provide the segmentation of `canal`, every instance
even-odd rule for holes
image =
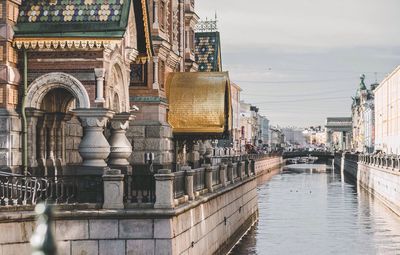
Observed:
[[[386,207],[379,201],[375,199],[349,179],[333,171],[317,173],[310,173],[310,171],[290,171],[281,169],[280,173],[276,175],[270,180],[261,184],[258,188],[259,196],[259,221],[243,238],[230,254],[237,255],[266,254],[394,254],[400,254],[400,218]]]

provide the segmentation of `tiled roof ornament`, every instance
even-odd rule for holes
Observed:
[[[206,17],[206,20],[200,21],[198,23],[195,28],[196,32],[214,32],[218,31],[218,27],[217,24],[218,22],[217,15],[215,12],[215,18],[214,20],[210,19],[209,21]]]

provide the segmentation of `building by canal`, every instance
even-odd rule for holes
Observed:
[[[352,181],[339,172],[313,173],[308,172],[300,173],[282,171],[269,181],[261,183],[259,187],[259,220],[247,234],[230,253],[235,255],[268,254],[398,254],[400,245],[400,218],[382,203]]]

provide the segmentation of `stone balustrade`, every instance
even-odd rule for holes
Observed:
[[[400,156],[396,155],[392,155],[374,154],[375,155],[361,154],[363,155],[359,155],[359,162],[364,164],[367,165],[373,166],[393,171],[400,171]]]
[[[243,157],[231,158],[227,164],[223,163],[218,165],[204,164],[202,167],[194,169],[188,166],[182,167],[182,171],[173,173],[169,172],[167,183],[166,185],[165,173],[160,173],[155,175],[156,181],[156,198],[155,207],[160,204],[165,205],[169,208],[173,208],[178,205],[194,200],[198,197],[206,193],[212,193],[231,186],[262,173],[261,168],[267,169],[273,167],[279,166],[282,162],[281,157],[270,157],[263,155],[261,156],[256,156],[254,160],[249,157]],[[162,190],[157,190],[158,187],[162,187]],[[164,182],[163,186],[158,182]],[[171,198],[175,201],[171,204]],[[257,170],[255,169],[258,163]],[[166,201],[161,200],[166,199]]]
[[[40,178],[19,176],[5,176],[0,179],[0,197],[2,197],[0,206],[18,206],[26,204],[33,205],[41,201],[62,205],[67,204],[90,203],[97,208],[109,209],[140,208],[171,209],[186,202],[195,200],[205,194],[219,191],[244,182],[248,179],[262,173],[262,169],[276,167],[281,161],[281,157],[258,157],[252,160],[248,156],[232,158],[227,162],[217,165],[205,164],[198,168],[182,167],[182,171],[176,172],[167,169],[159,170],[157,174],[142,173],[136,172],[129,174],[121,174],[121,170],[107,169],[102,176],[89,176],[87,180],[81,175],[65,177],[44,177]],[[79,182],[85,182],[97,188],[83,192],[77,187],[84,187]],[[24,198],[28,198],[25,202]]]

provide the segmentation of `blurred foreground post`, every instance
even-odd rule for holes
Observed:
[[[57,254],[56,247],[52,233],[51,225],[52,215],[52,210],[50,206],[42,203],[35,206],[35,211],[37,215],[37,225],[35,231],[32,236],[30,240],[31,245],[32,249],[32,255],[53,255]]]

